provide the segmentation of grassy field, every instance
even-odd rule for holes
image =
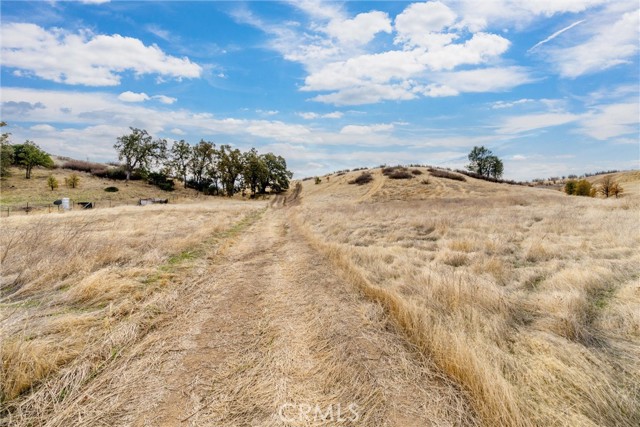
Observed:
[[[360,172],[326,180],[321,184],[306,182],[297,219],[315,245],[350,275],[365,293],[382,302],[395,316],[409,337],[449,376],[470,392],[476,410],[488,425],[639,425],[640,419],[640,247],[638,171],[617,176],[627,193],[623,199],[597,199],[567,196],[557,191],[493,184],[469,178],[464,182],[432,177],[427,171],[413,180],[388,180],[377,169],[374,182],[361,187],[346,184]]]
[[[57,207],[52,204],[54,200],[67,197],[76,202],[94,202],[100,208],[136,204],[142,198],[161,198],[176,201],[196,200],[204,197],[195,190],[182,188],[178,181],[175,191],[169,192],[160,189],[143,181],[117,181],[99,178],[87,173],[74,171],[66,169],[55,169],[51,170],[40,168],[33,169],[31,179],[25,179],[23,170],[16,168],[12,168],[10,177],[0,179],[0,214],[7,216],[7,207],[11,208],[11,214],[25,213],[19,209],[25,207],[28,202],[30,207],[36,207],[40,211],[57,211]],[[79,187],[75,188],[67,188],[64,180],[74,173],[80,177]],[[54,176],[58,182],[59,187],[52,191],[47,185],[48,176]],[[115,192],[105,192],[104,188],[116,186],[119,191]]]
[[[374,168],[371,182],[361,186],[348,183],[362,172],[324,177],[319,185],[306,180],[287,196],[274,198],[268,210],[266,202],[216,198],[197,201],[181,189],[183,203],[1,218],[0,234],[1,289],[0,306],[2,422],[18,425],[66,425],[91,413],[91,425],[133,423],[137,406],[168,419],[188,419],[191,425],[227,425],[268,419],[267,425],[292,425],[273,419],[273,403],[288,396],[299,400],[308,395],[329,405],[338,396],[361,396],[363,425],[423,425],[429,418],[445,425],[565,426],[637,426],[640,416],[640,172],[617,173],[614,177],[625,189],[622,199],[567,196],[556,190],[490,183],[467,177],[465,181],[432,176],[425,167],[411,179],[390,179]],[[184,342],[190,343],[180,372],[144,369],[157,365]],[[37,172],[42,185],[15,190],[14,200],[47,196],[46,171]],[[154,189],[138,182],[121,191],[130,198],[153,196]],[[87,180],[86,197],[99,197],[106,182]],[[137,389],[144,380],[148,390],[156,390],[166,381],[172,389],[141,396]],[[155,331],[155,348],[135,345]],[[182,404],[211,419],[201,424]],[[206,406],[200,401],[212,395],[226,398]],[[185,307],[179,321],[172,318],[176,306]],[[220,254],[233,247],[233,256],[221,262]],[[126,401],[101,412],[119,396]],[[193,384],[199,385],[203,397],[194,398]],[[216,275],[215,285],[203,274],[206,270]],[[392,356],[383,352],[392,345]]]
[[[264,204],[221,199],[210,202],[115,208],[102,210],[69,212],[58,215],[34,215],[3,218],[0,229],[0,260],[2,264],[0,310],[0,334],[2,338],[0,376],[2,406],[35,422],[68,395],[76,392],[123,350],[143,336],[176,300],[176,289],[185,285],[196,262],[206,253],[220,247],[259,215]],[[46,383],[38,388],[31,389],[45,379]]]

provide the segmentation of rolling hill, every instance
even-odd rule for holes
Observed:
[[[2,377],[3,423],[15,425],[276,425],[336,425],[426,425],[585,425],[634,426],[640,424],[640,232],[638,228],[640,173],[630,172],[614,175],[625,189],[624,197],[607,199],[567,196],[557,190],[491,183],[464,176],[464,181],[435,176],[426,168],[412,168],[411,179],[391,179],[379,169],[370,169],[372,179],[364,185],[350,184],[362,171],[297,182],[289,193],[264,202],[209,198],[161,206],[127,207],[53,215],[16,216],[2,219]]]

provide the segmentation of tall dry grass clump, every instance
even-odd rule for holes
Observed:
[[[178,271],[191,260],[198,257],[204,245],[216,245],[247,215],[254,215],[261,205],[236,201],[214,203],[116,208],[100,211],[3,218],[0,230],[1,293],[0,300],[0,334],[1,338],[0,395],[5,418],[17,411],[38,418],[62,402],[123,349],[140,338],[152,324],[151,319],[163,310],[160,295],[172,292]]]
[[[488,425],[528,425],[634,426],[640,424],[640,241],[637,219],[640,208],[636,200],[619,201],[572,198],[552,192],[502,186],[494,191],[493,184],[477,182],[465,187],[445,179],[434,183],[438,192],[410,183],[403,193],[416,199],[395,200],[382,190],[376,202],[356,204],[347,200],[344,193],[307,195],[295,218],[310,242],[335,262],[364,294],[382,303],[414,343],[469,394],[475,409]]]

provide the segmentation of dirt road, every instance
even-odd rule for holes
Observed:
[[[270,208],[222,255],[209,253],[209,260],[195,274],[189,287],[176,297],[182,300],[173,317],[153,332],[114,367],[94,380],[84,398],[61,410],[49,425],[69,425],[79,422],[86,425],[183,426],[236,426],[321,425],[396,426],[465,425],[474,424],[470,411],[459,391],[410,345],[379,305],[362,297],[331,263],[309,246],[289,221],[289,208]]]

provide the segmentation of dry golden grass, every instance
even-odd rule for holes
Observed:
[[[19,213],[18,207],[25,207],[27,202],[32,206],[50,206],[54,212],[58,209],[51,203],[55,200],[67,197],[76,202],[84,201],[97,203],[97,208],[136,204],[140,198],[169,198],[173,201],[199,199],[204,197],[195,190],[183,188],[177,180],[174,192],[167,192],[160,189],[143,181],[115,181],[96,177],[88,173],[62,169],[56,169],[50,170],[36,167],[32,172],[32,179],[26,180],[22,169],[11,168],[12,176],[0,180],[0,214],[5,217],[7,213],[6,207],[11,206],[11,216]],[[80,182],[77,188],[67,188],[64,184],[64,179],[74,173],[79,176]],[[47,180],[50,175],[54,176],[59,184],[59,188],[52,191],[47,185]],[[104,188],[114,186],[118,188],[118,192],[105,192]]]
[[[260,212],[265,204],[216,199],[210,202],[173,205],[160,205],[140,207],[121,207],[110,209],[59,214],[19,216],[1,219],[0,232],[1,289],[0,306],[0,332],[2,364],[0,368],[0,399],[7,414],[15,410],[44,414],[94,375],[122,350],[141,337],[153,324],[153,317],[162,311],[164,296],[170,293],[191,262],[201,256],[203,249],[218,245]]]
[[[362,292],[381,303],[395,317],[408,336],[451,378],[470,393],[476,411],[488,425],[639,425],[640,417],[640,232],[638,225],[640,206],[635,189],[637,177],[624,175],[626,198],[605,200],[566,196],[556,191],[493,184],[469,178],[467,184],[431,177],[427,186],[416,181],[388,181],[364,203],[355,203],[368,189],[345,185],[353,174],[332,178],[324,189],[306,185],[296,219],[310,241],[333,260],[337,266],[349,273]]]
[[[557,191],[495,184],[468,178],[466,183],[430,176],[426,185],[421,179],[390,180],[374,169],[372,182],[362,186],[347,185],[359,172],[333,177],[317,185],[310,181],[273,200],[265,218],[236,240],[228,239],[256,219],[264,204],[214,198],[208,203],[119,208],[82,212],[2,218],[0,232],[1,290],[0,308],[2,424],[27,425],[159,425],[183,422],[189,425],[283,425],[274,415],[282,402],[318,402],[324,405],[355,400],[362,404],[362,425],[472,425],[535,426],[539,425],[632,426],[640,425],[640,198],[638,173],[616,175],[625,188],[624,198],[606,200],[567,196]]]

